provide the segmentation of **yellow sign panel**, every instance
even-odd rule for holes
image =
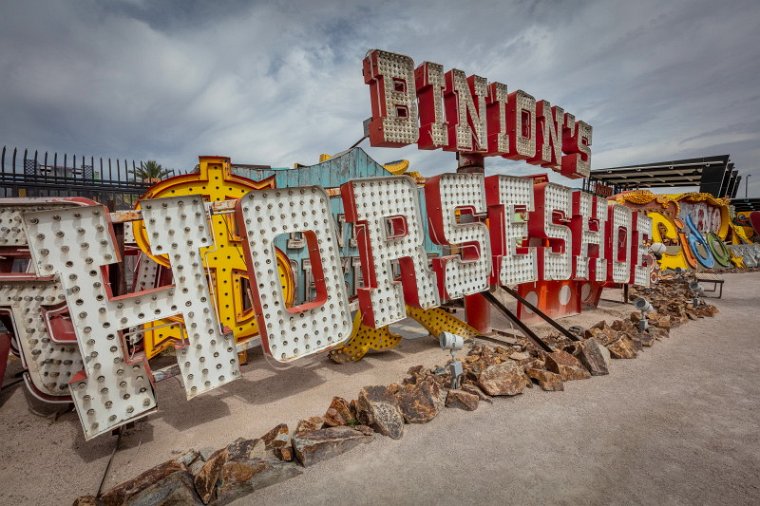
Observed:
[[[352,333],[346,344],[330,353],[330,358],[337,363],[341,363],[360,360],[371,351],[382,351],[394,348],[401,342],[402,337],[390,331],[390,327],[373,328],[362,324],[362,315],[358,310],[354,318]],[[408,316],[422,325],[432,336],[437,337],[444,331],[450,332],[461,336],[467,339],[479,335],[477,330],[442,308],[423,309],[406,305],[406,311]]]

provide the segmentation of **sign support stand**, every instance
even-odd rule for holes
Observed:
[[[468,324],[477,329],[480,333],[487,334],[492,331],[491,324],[491,319],[490,306],[487,300],[480,294],[474,294],[464,296],[465,318]],[[458,161],[457,173],[484,173],[484,159],[483,155],[475,154],[457,153],[457,163]],[[490,252],[483,252],[483,254],[490,254]]]

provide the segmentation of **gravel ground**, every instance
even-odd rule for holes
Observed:
[[[647,350],[636,360],[613,362],[611,375],[567,384],[565,392],[543,392],[535,388],[518,397],[482,405],[474,414],[448,409],[428,425],[408,426],[403,440],[380,439],[306,471],[301,476],[253,494],[235,504],[366,504],[543,503],[548,502],[602,504],[758,503],[760,499],[760,368],[760,273],[727,275],[723,299],[714,301],[721,311],[717,318],[694,321],[671,332],[672,337]],[[411,365],[444,363],[446,356],[430,339],[403,341],[401,349],[372,356],[356,364],[334,365],[323,359],[277,371],[258,354],[244,370],[243,379],[188,402],[175,379],[158,384],[159,412],[140,422],[123,439],[105,484],[106,489],[174,456],[172,450],[222,446],[239,436],[256,437],[281,421],[293,427],[299,418],[323,413],[334,394],[353,399],[362,385],[397,382]],[[0,504],[68,504],[78,495],[95,492],[115,441],[108,435],[85,443],[74,412],[52,421],[28,413],[21,388],[15,387],[0,396]],[[562,320],[565,325],[588,324],[628,312],[632,308],[605,302],[596,311]],[[409,337],[420,333],[412,325],[401,328]],[[18,370],[18,363],[9,365],[9,375]]]

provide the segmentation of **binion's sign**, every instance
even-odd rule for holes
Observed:
[[[335,348],[351,338],[354,306],[345,282],[340,236],[330,199],[340,199],[345,221],[353,226],[362,277],[355,297],[364,325],[379,329],[406,318],[408,306],[427,309],[502,285],[568,280],[649,284],[649,267],[645,244],[651,236],[651,223],[646,214],[582,191],[530,178],[472,173],[448,173],[419,182],[406,175],[351,179],[328,189],[318,186],[262,187],[219,202],[208,202],[196,195],[144,199],[124,220],[139,221],[149,251],[166,259],[171,282],[146,286],[131,294],[113,295],[109,279],[109,267],[123,259],[113,226],[116,215],[94,202],[23,212],[20,219],[25,237],[18,243],[28,247],[33,261],[35,285],[16,300],[41,300],[34,291],[47,286],[51,304],[66,303],[79,352],[72,354],[71,396],[88,440],[156,410],[153,375],[147,357],[132,353],[124,335],[134,328],[170,318],[184,326],[184,339],[175,345],[178,368],[188,399],[240,378],[238,349],[231,333],[222,323],[208,264],[209,251],[219,252],[218,236],[231,232],[242,243],[243,259],[263,352],[278,361],[287,362]],[[440,67],[426,62],[415,70],[409,58],[373,50],[365,61],[365,77],[372,91],[373,115],[369,125],[372,142],[391,146],[420,141],[422,146],[517,157],[552,168],[572,177],[583,176],[590,160],[590,127],[559,109],[519,91],[508,94],[505,86],[454,71],[442,74]],[[306,300],[294,303],[284,294],[278,264],[281,253],[274,243],[295,233],[304,238],[314,286]],[[201,165],[230,165],[227,158],[201,158]],[[426,240],[442,247],[443,254],[430,258]]]
[[[589,176],[592,138],[592,126],[544,100],[539,100],[522,90],[509,91],[507,85],[499,82],[488,83],[486,78],[475,75],[467,76],[462,70],[452,69],[445,72],[439,63],[424,62],[416,67],[411,57],[372,49],[364,60],[363,68],[364,78],[371,91],[372,116],[368,124],[368,135],[373,146],[398,147],[416,143],[420,149],[436,149],[521,160],[548,168],[570,178],[580,178]]]

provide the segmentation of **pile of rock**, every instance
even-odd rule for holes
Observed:
[[[222,449],[189,450],[177,458],[163,463],[130,480],[118,485],[99,497],[83,496],[74,501],[74,506],[159,505],[178,504],[201,505],[207,504],[222,505],[255,491],[301,474],[304,466],[338,455],[374,438],[374,431],[366,426],[326,425],[334,422],[333,406],[339,404],[344,408],[348,405],[343,399],[335,398],[325,417],[316,417],[301,421],[295,434],[291,435],[286,424],[279,424],[261,437],[253,439],[239,438]],[[355,423],[355,419],[348,419],[348,423]]]
[[[482,400],[491,404],[494,397],[518,395],[535,384],[545,391],[562,391],[565,382],[609,374],[610,359],[631,359],[658,340],[668,337],[671,328],[688,320],[715,315],[718,310],[713,306],[693,303],[686,278],[662,281],[652,288],[635,292],[649,299],[657,312],[647,314],[648,330],[640,330],[641,313],[633,311],[627,319],[600,322],[581,332],[578,342],[556,334],[546,338],[555,351],[548,353],[522,339],[511,339],[503,346],[472,344],[463,361],[463,373],[459,388],[451,388],[452,382],[448,367],[425,368],[421,365],[410,368],[400,384],[365,386],[354,401],[335,396],[324,414],[300,420],[292,436],[287,425],[280,424],[259,438],[251,439],[240,438],[218,450],[191,450],[111,489],[100,497],[84,496],[75,501],[75,505],[111,505],[225,504],[254,491],[301,474],[303,468],[333,457],[373,440],[376,433],[397,440],[403,436],[405,424],[427,423],[434,419],[445,407],[470,411],[476,410]]]
[[[662,279],[657,283],[648,288],[642,288],[632,287],[631,292],[632,299],[638,296],[644,297],[650,302],[657,312],[646,316],[651,320],[665,316],[669,316],[675,325],[682,323],[688,320],[714,316],[718,311],[714,305],[704,303],[695,305],[693,295],[689,287],[689,282],[697,280],[693,274],[689,273],[670,278]]]

